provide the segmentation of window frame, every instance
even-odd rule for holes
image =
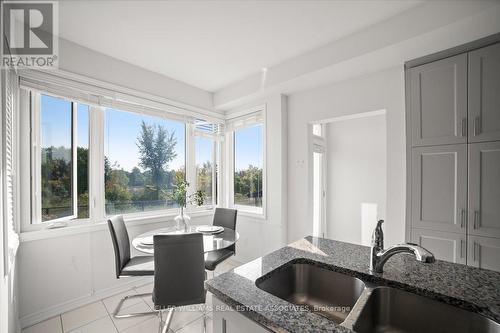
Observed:
[[[225,136],[227,143],[226,147],[225,166],[227,169],[227,185],[226,190],[228,207],[237,209],[239,214],[262,219],[267,219],[267,153],[266,106],[262,105],[243,112],[234,117],[227,120],[227,128]],[[235,161],[235,131],[254,126],[261,123],[262,127],[262,207],[256,207],[252,206],[240,205],[234,203],[234,183]]]
[[[47,92],[29,91],[30,105],[30,122],[31,128],[30,128],[32,147],[31,152],[31,179],[32,177],[31,192],[32,208],[30,225],[53,225],[64,226],[65,222],[76,220],[85,221],[90,219],[90,213],[91,207],[89,199],[89,218],[78,219],[77,170],[78,129],[77,125],[78,119],[78,104],[81,102],[51,93]],[[41,170],[41,100],[42,95],[65,100],[71,104],[71,165],[72,179],[71,183],[72,203],[72,214],[67,216],[62,217],[46,221],[42,221],[42,214],[41,181],[42,179]],[[89,120],[89,140],[90,142],[90,118]],[[90,188],[90,184],[88,184],[89,190],[89,198],[91,197]],[[89,159],[91,149],[89,142]],[[90,171],[90,164],[88,172]]]

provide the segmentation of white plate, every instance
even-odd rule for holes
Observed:
[[[148,236],[144,238],[143,237],[142,243],[145,245],[152,245],[154,244],[153,240],[153,236]]]
[[[212,234],[219,233],[224,231],[224,228],[219,226],[202,225],[204,226],[199,226],[195,229],[199,232],[208,234]]]

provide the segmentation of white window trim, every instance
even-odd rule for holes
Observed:
[[[261,105],[236,114],[229,118],[225,133],[226,145],[225,154],[226,180],[227,206],[238,210],[238,214],[251,217],[265,220],[267,217],[267,137],[266,123],[267,115],[266,105]],[[242,120],[250,119],[251,118],[257,118],[258,120],[253,124],[262,124],[263,128],[262,133],[262,155],[263,161],[262,208],[240,205],[236,205],[234,201],[234,130],[253,126],[250,124],[234,127],[230,124]]]

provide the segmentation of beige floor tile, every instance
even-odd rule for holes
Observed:
[[[198,306],[186,307],[181,307],[176,309],[173,316],[172,322],[170,327],[175,331],[176,331],[194,321],[202,316],[203,314],[202,306],[196,305]]]
[[[148,284],[140,287],[136,287],[135,290],[138,294],[149,293],[151,293],[153,289],[153,284]],[[152,300],[152,296],[150,295],[146,295],[148,296],[143,296],[142,298],[148,305],[151,309],[154,309],[154,305]]]
[[[118,332],[113,323],[113,322],[109,316],[107,316],[102,318],[85,325],[70,332],[71,333],[116,333]]]
[[[61,320],[60,316],[57,316],[29,327],[22,330],[22,333],[62,333]]]
[[[119,294],[118,294],[102,300],[108,312],[108,313],[112,314],[121,299],[126,296],[131,295],[137,294],[135,290],[136,289],[132,289]],[[123,309],[124,309],[132,305],[143,302],[141,301],[143,300],[139,297],[135,297],[133,298],[128,299],[123,303],[122,308]]]
[[[121,331],[136,325],[153,317],[157,315],[154,314],[149,315],[119,319],[112,317],[113,321],[118,330]],[[141,301],[141,303],[138,303],[127,308],[127,312],[146,312],[151,311],[149,307],[145,302]]]
[[[158,332],[159,324],[159,320],[156,318],[151,318],[137,325],[128,328],[120,332],[121,333],[156,333]],[[169,329],[169,333],[173,333],[173,331]]]
[[[192,322],[179,330],[175,332],[177,333],[204,333],[203,318],[200,318],[193,322]],[[206,333],[212,333],[213,329],[213,325],[212,318],[210,317],[206,317],[205,326],[206,324]]]
[[[63,330],[66,332],[73,330],[96,320],[104,317],[108,315],[108,314],[104,305],[101,301],[99,301],[68,312],[63,314],[62,313],[62,318]]]
[[[143,293],[151,293],[153,289],[153,283],[149,283],[151,284],[142,285],[144,286],[136,287],[134,288],[136,292],[140,294]]]

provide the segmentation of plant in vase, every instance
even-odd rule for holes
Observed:
[[[189,229],[190,225],[190,217],[185,213],[185,209],[188,203],[192,204],[196,204],[198,206],[203,206],[205,199],[205,194],[203,191],[199,190],[192,194],[188,196],[187,194],[187,190],[190,184],[184,180],[180,180],[174,185],[172,195],[172,199],[179,205],[180,211],[179,215],[175,217],[176,227],[177,231],[183,229],[186,233]]]

